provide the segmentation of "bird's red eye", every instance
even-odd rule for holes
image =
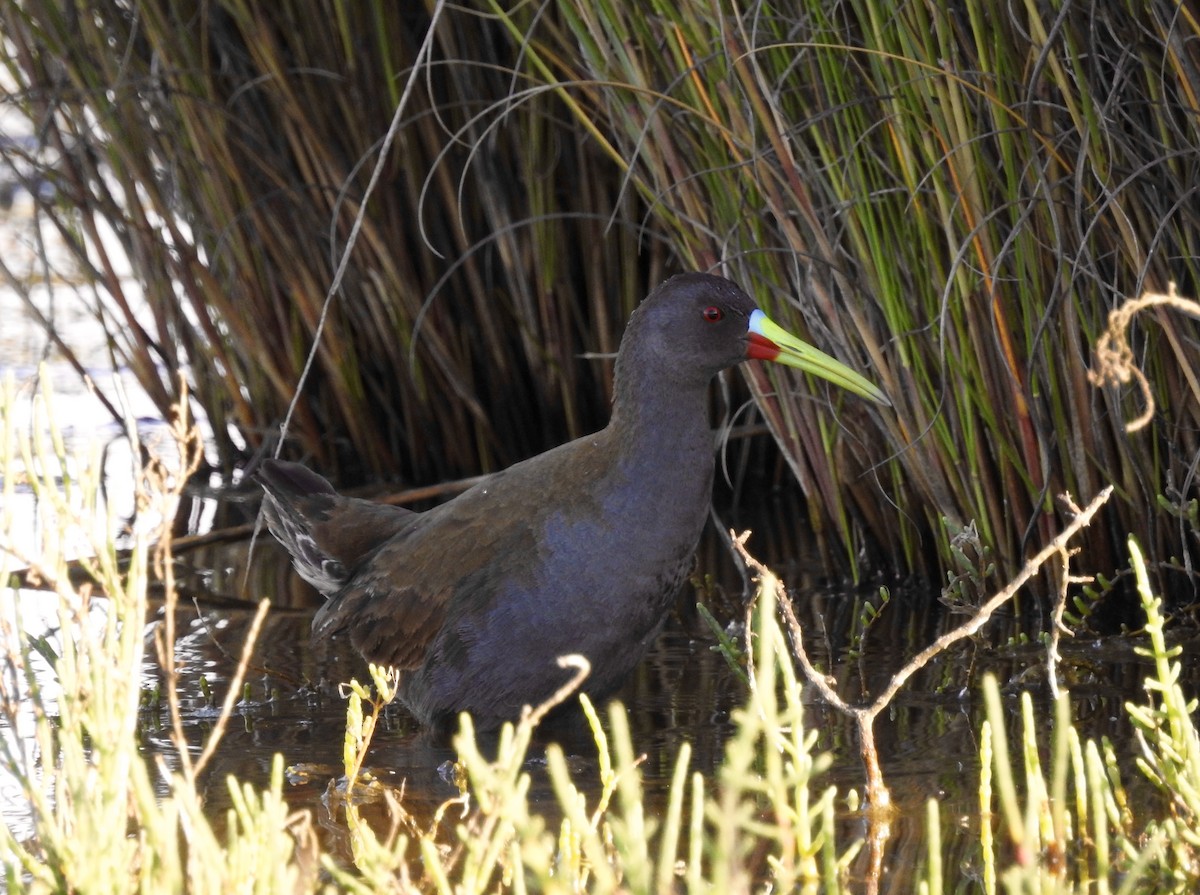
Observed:
[[[722,309],[716,306],[708,306],[702,312],[706,321],[711,322],[717,322],[723,319],[724,313]]]

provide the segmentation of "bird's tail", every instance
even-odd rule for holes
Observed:
[[[298,573],[327,597],[336,594],[346,583],[364,558],[401,529],[416,515],[408,510],[339,495],[328,481],[302,465],[274,460],[264,460],[256,474],[265,491],[264,509],[269,529],[292,556]]]
[[[257,476],[265,491],[264,512],[270,531],[292,556],[297,570],[302,577],[328,597],[341,588],[346,579],[346,568],[325,550],[314,535],[314,529],[329,521],[337,495],[328,481],[300,465],[266,459],[258,469]]]

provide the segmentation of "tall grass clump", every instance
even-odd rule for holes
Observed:
[[[413,68],[434,19],[421,5],[375,2],[268,3],[245,0],[102,5],[25,0],[0,5],[9,80],[5,104],[25,112],[36,141],[3,141],[0,160],[33,197],[43,232],[56,231],[72,257],[24,275],[0,262],[0,270],[47,317],[34,287],[46,280],[78,284],[84,300],[109,334],[116,362],[129,366],[165,415],[180,396],[173,370],[187,369],[191,394],[212,425],[216,461],[228,473],[252,451],[273,443],[301,381],[304,389],[288,428],[289,450],[345,481],[370,475],[428,482],[505,465],[588,430],[606,412],[604,363],[584,364],[578,354],[615,352],[624,319],[647,286],[667,274],[665,245],[639,232],[640,214],[588,140],[563,125],[549,93],[515,107],[500,126],[476,117],[526,81],[513,67],[520,51],[487,19],[460,13],[438,15],[425,67]],[[339,291],[321,325],[327,294],[359,213],[363,218]],[[378,153],[395,114],[399,128],[383,160]],[[300,376],[315,342],[315,359],[307,380]],[[382,160],[381,177],[368,196],[370,175]]]
[[[1112,482],[1122,497],[1108,524],[1085,533],[1085,551],[1099,569],[1121,563],[1123,533],[1136,530],[1156,564],[1191,548],[1190,534],[1159,502],[1184,505],[1195,497],[1197,380],[1191,321],[1164,314],[1142,321],[1133,344],[1161,403],[1152,427],[1132,438],[1123,425],[1143,409],[1137,389],[1095,391],[1088,385],[1089,349],[1122,299],[1178,281],[1184,294],[1197,292],[1195,176],[1200,130],[1191,46],[1199,23],[1176,4],[1066,8],[1056,16],[1040,5],[807,3],[792,6],[658,3],[646,7],[562,1],[556,26],[518,6],[506,20],[530,42],[530,70],[559,87],[586,128],[615,155],[628,189],[642,193],[650,221],[691,265],[723,262],[785,321],[877,378],[896,404],[894,413],[841,404],[837,423],[816,412],[805,391],[784,380],[771,387],[752,372],[762,406],[799,478],[844,543],[858,522],[914,566],[935,552],[942,567],[954,567],[953,536],[973,524],[1001,579],[1062,524],[1053,498],[1064,491],[1088,497]]]
[[[1160,309],[1137,322],[1132,343],[1158,401],[1153,425],[1132,436],[1122,426],[1145,406],[1137,389],[1089,386],[1089,349],[1119,301],[1178,282],[1181,295],[1198,293],[1195,189],[1200,129],[1192,47],[1200,27],[1185,7],[1166,3],[1049,9],[1034,4],[822,3],[578,3],[451,5],[219,2],[93,6],[27,1],[0,6],[17,103],[42,135],[37,153],[6,143],[8,162],[49,182],[37,206],[76,250],[79,273],[109,296],[94,304],[119,354],[163,407],[178,397],[164,371],[186,364],[227,470],[276,435],[319,329],[313,366],[289,429],[290,449],[343,479],[370,472],[424,480],[503,464],[600,422],[607,368],[579,363],[580,351],[611,352],[631,303],[669,269],[718,267],[747,286],[773,315],[882,383],[896,407],[873,409],[778,370],[744,369],[751,393],[809,499],[808,512],[829,564],[855,569],[868,542],[895,565],[958,574],[961,533],[977,535],[981,596],[1063,525],[1057,493],[1087,498],[1113,483],[1119,496],[1107,525],[1090,528],[1083,546],[1097,571],[1122,564],[1124,534],[1138,532],[1154,570],[1193,567],[1187,511],[1195,497],[1197,367],[1188,347],[1194,324]],[[325,295],[359,213],[362,227],[323,328]],[[133,260],[137,286],[119,276],[105,227]]]

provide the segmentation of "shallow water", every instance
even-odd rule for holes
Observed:
[[[913,678],[875,725],[884,773],[898,808],[884,851],[883,891],[910,892],[924,859],[925,801],[935,797],[940,803],[948,872],[971,855],[978,822],[979,676],[989,670],[1008,683],[1027,679],[1043,718],[1052,710],[1041,673],[1045,651],[1036,645],[994,649],[969,641],[937,658]],[[285,788],[291,805],[311,810],[329,847],[347,854],[346,831],[326,791],[339,776],[345,704],[334,686],[354,675],[364,679],[359,661],[329,646],[308,641],[311,606],[273,612],[253,657],[252,701],[237,712],[209,773],[208,803],[215,817],[226,808],[225,775],[265,785],[275,751],[296,769]],[[682,741],[693,744],[693,769],[709,774],[718,766],[731,727],[730,714],[744,698],[744,687],[713,648],[713,637],[685,610],[674,618],[655,649],[617,696],[629,710],[635,748],[647,757],[642,769],[650,798],[663,797]],[[877,693],[893,670],[936,634],[938,620],[926,617],[930,600],[918,592],[898,590],[868,639],[863,657],[845,655],[845,629],[874,588],[819,588],[810,583],[794,595],[811,659],[837,679],[839,692],[848,697]],[[1085,737],[1108,737],[1131,758],[1134,738],[1122,703],[1142,698],[1142,681],[1150,665],[1125,640],[1064,641],[1064,674],[1070,680],[1079,732]],[[183,691],[194,695],[185,706],[188,736],[197,747],[211,728],[213,711],[199,698],[198,675],[207,676],[219,701],[243,641],[251,613],[248,609],[180,610],[181,638],[177,650]],[[457,793],[438,771],[455,754],[446,741],[424,733],[397,707],[390,710],[368,757],[369,770],[382,781],[405,788],[405,807],[424,818]],[[809,694],[808,726],[819,731],[818,750],[831,752],[835,763],[815,791],[834,783],[841,793],[862,790],[863,776],[853,724]],[[556,813],[548,784],[540,778],[539,751],[547,737],[561,742],[572,761],[578,786],[599,790],[595,746],[581,721],[556,724],[530,756],[535,798],[552,816]],[[269,539],[256,548],[253,594],[274,586],[291,606],[304,600],[304,587],[295,582],[283,555]],[[699,562],[726,608],[740,599],[742,580],[721,540],[710,532]],[[763,556],[772,568],[791,569],[795,580],[814,567],[810,557]],[[864,833],[863,816],[844,811],[840,847]],[[226,551],[224,581],[237,579],[244,560],[244,543]],[[164,722],[161,733],[147,732],[147,749],[172,753]],[[1010,734],[1017,729],[1017,686],[1007,690]],[[793,550],[788,537],[763,538],[764,543]],[[1125,783],[1136,792],[1140,786],[1129,763]],[[866,852],[856,866],[865,874]]]

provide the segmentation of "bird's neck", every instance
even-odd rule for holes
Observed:
[[[609,430],[618,443],[617,450],[627,463],[638,464],[644,462],[664,473],[675,462],[685,467],[690,465],[694,473],[702,473],[704,464],[711,465],[714,448],[713,435],[708,421],[707,384],[664,383],[649,377],[631,377],[625,381],[618,380]]]

